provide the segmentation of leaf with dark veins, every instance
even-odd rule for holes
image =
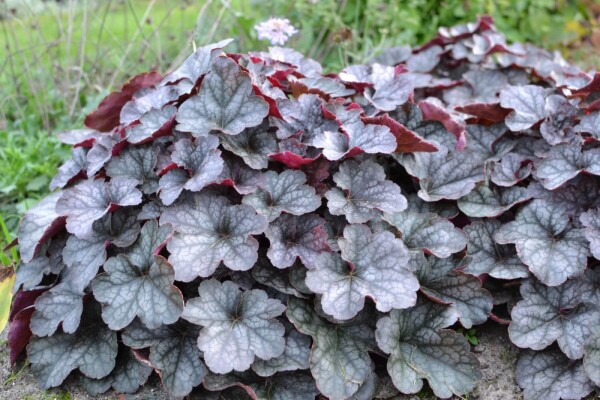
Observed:
[[[170,254],[169,260],[175,268],[175,280],[187,282],[191,281],[199,276],[208,277],[213,273],[222,261],[229,269],[240,271],[249,270],[257,260],[258,241],[252,236],[264,232],[268,224],[265,218],[256,214],[252,207],[245,205],[232,205],[227,198],[216,196],[210,193],[202,193],[194,196],[191,201],[180,203],[166,209],[160,219],[161,226],[169,222],[174,228],[176,233],[166,246]]]
[[[371,373],[371,361],[368,351],[368,345],[364,338],[358,334],[360,329],[362,334],[372,334],[372,329],[361,325],[353,326],[335,325],[318,316],[308,302],[291,297],[288,302],[287,313],[288,318],[300,332],[311,336],[313,340],[310,361],[310,370],[321,393],[332,400],[342,400],[348,398],[358,391],[361,384],[367,380]]]
[[[322,305],[324,311],[339,320],[346,320],[355,317],[364,306],[365,296],[372,298],[379,311],[386,312],[394,308],[409,308],[416,302],[416,292],[419,287],[416,279],[407,267],[408,259],[408,252],[401,240],[397,239],[389,232],[372,233],[366,225],[349,225],[344,230],[344,236],[338,240],[341,256],[337,253],[323,253],[317,257],[314,267],[307,272],[306,285],[315,293],[323,294]]]
[[[111,157],[117,153],[119,148],[123,146],[125,142],[121,140],[121,135],[114,133],[116,134],[105,134],[101,136],[95,141],[86,155],[87,165],[86,173],[88,177],[92,177],[103,168],[106,163],[111,159]]]
[[[182,139],[176,142],[171,157],[174,163],[185,170],[185,172],[175,169],[171,170],[159,180],[159,185],[160,195],[161,199],[165,205],[171,205],[179,196],[184,188],[197,193],[210,184],[217,182],[219,177],[223,170],[224,162],[218,149],[219,141],[216,136],[208,136],[206,137],[199,137],[193,142],[188,139]]]
[[[374,83],[373,89],[369,88],[365,89],[365,97],[373,106],[382,111],[393,111],[399,106],[407,102],[409,98],[413,95],[414,87],[414,83],[412,77],[407,73],[399,74],[393,73],[392,76],[386,79],[373,79]],[[376,70],[371,73],[376,75]]]
[[[524,156],[517,153],[508,153],[502,157],[501,161],[494,164],[491,175],[491,181],[498,186],[507,187],[513,186],[530,176],[533,166],[532,157]]]
[[[177,168],[168,171],[165,175],[161,176],[158,186],[158,192],[161,202],[166,206],[173,204],[180,196],[184,189],[184,187],[190,179],[188,172]]]
[[[271,376],[279,372],[309,369],[310,350],[311,340],[309,336],[304,335],[293,329],[285,336],[285,348],[283,353],[279,356],[266,360],[256,359],[252,365],[252,370],[260,376]]]
[[[32,372],[37,379],[39,386],[43,389],[59,386],[72,370],[78,369],[87,377],[98,379],[106,376],[114,369],[118,346],[116,332],[110,330],[101,322],[99,304],[89,300],[84,308],[81,323],[76,332],[72,334],[60,332],[48,337],[33,337],[27,347],[28,358],[32,366]]]
[[[214,58],[223,53],[221,49],[231,43],[234,39],[226,39],[219,42],[197,48],[194,53],[187,58],[177,69],[163,78],[161,85],[176,82],[182,79],[186,79],[194,83],[203,75],[209,71],[212,62]]]
[[[265,181],[264,186],[252,193],[244,196],[243,203],[253,207],[259,215],[264,216],[270,222],[274,220],[283,212],[295,215],[302,215],[315,211],[321,204],[321,199],[316,193],[314,188],[306,184],[306,176],[302,171],[294,170],[285,170],[279,174],[273,171],[267,171],[265,174]]]
[[[365,124],[359,120],[353,122],[342,126],[343,131],[327,131],[323,132],[314,139],[313,146],[323,149],[323,154],[328,160],[335,161],[347,156],[351,156],[365,152],[371,154],[381,153],[388,154],[392,153],[397,147],[396,139],[389,129],[383,125]]]
[[[298,257],[306,267],[310,269],[314,266],[316,258],[323,252],[330,250],[327,242],[328,236],[324,226],[324,220],[316,214],[307,214],[300,216],[296,216],[288,214],[283,214],[269,225],[265,232],[265,236],[269,239],[270,244],[267,255],[274,267],[281,268],[287,268],[292,266]]]
[[[332,215],[345,215],[349,223],[360,223],[365,222],[379,215],[381,211],[392,213],[403,211],[407,206],[406,198],[401,194],[400,187],[387,179],[383,167],[370,160],[366,161],[360,164],[352,160],[348,160],[340,165],[339,170],[332,178],[338,187],[329,190],[325,195],[328,201],[328,209]]]
[[[519,257],[529,268],[532,273],[545,284],[551,286],[558,286],[570,278],[580,275],[586,267],[589,251],[583,230],[570,225],[568,216],[564,208],[559,204],[553,204],[543,200],[534,200],[523,207],[518,213],[514,221],[503,225],[495,234],[495,241],[500,244],[515,244]]]
[[[84,293],[66,283],[62,283],[45,292],[35,300],[35,310],[31,318],[30,326],[31,332],[37,336],[52,336],[55,332],[60,324],[64,333],[75,333],[80,324],[80,321],[83,310],[83,299]]]
[[[559,286],[553,287],[546,286],[530,278],[522,284],[520,290],[523,299],[514,306],[511,311],[512,322],[508,329],[509,337],[514,344],[522,348],[529,348],[533,350],[542,350],[556,341],[564,354],[571,359],[578,359],[583,357],[585,340],[590,336],[596,323],[600,318],[600,311],[594,305],[582,303],[582,293],[579,287],[580,283],[576,280],[571,280]]]
[[[600,333],[596,331],[587,339],[584,350],[585,352],[583,360],[583,364],[585,371],[590,379],[591,379],[596,386],[600,385]]]
[[[581,173],[586,173],[596,175],[600,175],[600,149],[596,149],[582,150],[580,146],[564,144],[552,147],[548,156],[540,161],[536,163],[536,176],[542,185],[549,190],[554,190],[576,176]]]
[[[470,351],[469,345],[463,336],[451,330],[443,329],[453,324],[457,320],[456,310],[422,299],[415,307],[405,310],[393,310],[389,315],[378,320],[376,333],[377,343],[382,350],[390,355],[387,364],[387,369],[396,388],[406,394],[418,393],[422,388],[425,378],[437,397],[448,398],[455,394],[460,396],[469,392],[482,377],[478,360]]]
[[[104,265],[104,272],[96,277],[92,283],[92,288],[95,298],[103,304],[102,318],[112,330],[121,330],[129,325],[137,315],[145,326],[152,329],[171,324],[177,321],[183,309],[183,296],[179,289],[173,285],[174,279],[174,272],[172,266],[161,256],[155,256],[154,261],[150,266],[139,266],[125,255],[122,254],[109,258]]]
[[[274,119],[273,123],[278,127],[277,136],[280,139],[286,139],[296,135],[301,142],[308,145],[312,145],[314,140],[318,134],[327,131],[336,131],[339,127],[336,121],[325,118],[322,110],[323,102],[318,95],[310,94],[304,94],[293,100],[287,99],[277,99],[277,106],[284,120],[278,120]]]
[[[519,204],[532,199],[532,193],[526,188],[518,186],[503,188],[498,188],[486,185],[481,185],[465,196],[459,199],[457,203],[460,210],[468,216],[477,218],[490,217],[497,217]]]
[[[140,118],[154,110],[160,110],[168,104],[175,102],[182,95],[190,91],[192,86],[191,82],[186,82],[182,81],[177,84],[173,85],[160,86],[145,90],[139,96],[135,97],[124,105],[120,112],[120,122],[124,125],[128,125],[140,120]]]
[[[140,224],[137,220],[137,214],[129,212],[125,209],[120,209],[113,213],[107,214],[93,223],[93,233],[88,239],[81,239],[73,235],[69,237],[62,252],[64,262],[67,266],[67,275],[72,284],[83,290],[96,275],[100,266],[104,264],[107,256],[107,246],[111,244],[123,248],[132,244],[137,238],[140,231]]]
[[[542,123],[540,127],[540,132],[542,136],[549,144],[554,145],[570,142],[574,137],[572,129],[573,123],[573,119],[577,114],[578,109],[564,96],[555,94],[547,97],[545,104],[546,118]]]
[[[277,143],[272,134],[268,132],[269,125],[266,121],[255,127],[247,128],[238,135],[228,135],[224,134],[220,136],[221,143],[225,149],[230,151],[243,159],[248,166],[253,169],[260,169],[267,168],[269,159],[269,155],[277,152]]]
[[[503,136],[509,131],[505,124],[500,123],[488,126],[475,124],[466,126],[468,141],[467,148],[477,153],[484,161],[497,161],[512,150],[516,144],[515,141],[503,139]]]
[[[153,109],[142,115],[139,120],[138,124],[134,125],[126,130],[126,138],[129,143],[136,144],[140,144],[148,142],[162,136],[166,136],[171,134],[174,123],[174,119],[177,112],[177,108],[171,105],[167,105],[160,109]]]
[[[56,203],[56,212],[62,216],[66,216],[66,227],[69,232],[83,239],[91,237],[93,233],[93,222],[101,218],[113,208],[117,206],[130,206],[139,204],[142,200],[142,194],[136,187],[138,181],[119,177],[107,182],[100,180],[86,180],[64,191]]]
[[[580,399],[588,395],[594,390],[594,386],[585,373],[583,363],[579,360],[570,360],[556,349],[539,352],[529,351],[522,352],[516,366],[516,380],[520,387],[524,389],[524,400],[541,400]]]
[[[507,117],[505,123],[512,131],[520,131],[528,129],[543,119],[546,115],[545,107],[546,91],[543,87],[534,85],[526,85],[522,86],[510,86],[504,89],[500,93],[500,103],[502,107],[514,110]]]
[[[155,147],[130,147],[121,152],[119,156],[114,158],[107,164],[106,173],[111,178],[121,177],[136,180],[142,192],[146,194],[155,193],[158,187],[158,177],[155,171],[159,152],[159,148]]]
[[[221,185],[230,186],[234,188],[239,194],[246,195],[255,191],[265,184],[265,176],[262,172],[250,168],[243,162],[237,158],[229,157],[225,157],[223,169],[219,179]]]
[[[451,222],[446,219],[438,217],[437,214],[431,213],[400,212],[391,214],[384,213],[383,219],[395,227],[400,231],[403,242],[410,249],[424,250],[441,258],[445,258],[462,250],[467,244],[467,237],[464,232],[454,226]]]
[[[193,325],[181,320],[171,325],[166,325],[152,331],[136,320],[122,333],[122,339],[124,344],[134,349],[149,348],[150,352],[149,360],[152,366],[160,371],[161,380],[171,396],[180,397],[188,395],[194,387],[199,385],[206,374],[207,370],[200,357],[200,353],[197,347],[196,340],[198,333],[198,328]]]
[[[584,232],[586,237],[590,244],[590,249],[592,254],[596,259],[600,260],[600,207],[595,209],[591,209],[584,213],[580,215],[580,221],[585,228]]]
[[[591,134],[596,139],[600,140],[600,111],[595,111],[581,117],[579,124],[574,127],[574,132],[582,132]]]
[[[251,270],[252,276],[258,283],[274,289],[284,294],[295,296],[303,299],[305,296],[293,286],[290,277],[290,270],[286,269],[281,269],[274,267],[266,256],[267,255],[260,255],[257,262]]]
[[[190,132],[196,137],[207,136],[213,129],[229,135],[237,135],[247,128],[259,125],[267,115],[269,111],[269,107],[266,101],[253,93],[250,77],[231,59],[220,55],[214,59],[209,72],[202,81],[198,95],[191,97],[180,105],[176,118],[177,129],[184,132]]]
[[[144,364],[138,360],[130,349],[121,346],[117,355],[115,369],[107,376],[100,379],[93,379],[83,376],[81,381],[82,385],[88,393],[93,396],[97,396],[105,392],[112,387],[117,393],[134,393],[138,390],[140,386],[144,385],[152,372],[152,368]]]
[[[198,291],[200,296],[187,301],[182,317],[194,324],[202,326],[198,339],[198,347],[203,352],[205,362],[212,372],[224,374],[234,370],[239,371],[247,370],[256,358],[267,360],[280,356],[284,351],[285,343],[284,336],[284,327],[275,318],[285,312],[285,307],[280,301],[268,298],[266,292],[258,289],[243,291],[231,281],[221,283],[214,279],[201,281]]]
[[[404,167],[409,174],[419,179],[420,190],[418,192],[419,197],[428,202],[438,201],[444,199],[456,200],[466,195],[475,187],[476,183],[484,181],[484,168],[482,160],[469,150],[450,152],[442,146],[439,151],[434,153],[410,153],[394,156]]]
[[[484,220],[474,222],[463,229],[468,236],[469,240],[467,247],[467,255],[472,259],[462,271],[477,276],[484,274],[488,274],[493,277],[499,279],[512,279],[525,278],[529,276],[528,269],[518,257],[516,251],[512,245],[499,245],[494,242],[494,236],[502,224],[496,220]]]
[[[413,261],[417,266],[416,274],[419,281],[421,292],[430,299],[443,304],[447,304],[452,308],[456,309],[459,320],[464,327],[469,329],[474,325],[484,323],[488,318],[493,306],[491,293],[481,287],[481,280],[456,269],[462,265],[451,258],[441,259],[434,257],[425,258],[422,253],[418,253]]]

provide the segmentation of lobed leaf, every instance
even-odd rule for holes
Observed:
[[[543,283],[550,286],[556,286],[564,283],[567,279],[581,274],[585,269],[589,252],[582,229],[571,226],[565,210],[560,204],[553,204],[543,200],[533,200],[521,209],[513,222],[506,223],[495,233],[495,241],[500,244],[515,244],[519,257],[529,268],[532,273]]]
[[[202,326],[198,338],[198,347],[203,353],[206,364],[212,372],[224,374],[234,370],[243,371],[249,369],[256,357],[265,360],[281,356],[285,348],[284,327],[274,319],[285,311],[285,306],[277,300],[268,298],[265,292],[258,289],[242,291],[231,280],[221,283],[214,279],[202,281],[198,290],[200,297],[189,299],[181,317],[195,324]]]
[[[227,198],[208,193],[196,194],[190,201],[178,203],[166,209],[161,216],[161,225],[168,223],[174,227],[175,233],[166,246],[170,254],[169,260],[175,270],[175,280],[189,282],[199,276],[208,277],[213,273],[222,261],[229,269],[240,271],[247,270],[253,266],[257,259],[258,242],[252,235],[263,233],[267,227],[267,221],[264,217],[257,215],[251,207],[246,205],[231,205]]]
[[[365,296],[372,298],[379,311],[386,312],[394,308],[407,308],[415,304],[418,282],[407,267],[408,253],[403,243],[389,232],[372,233],[368,227],[363,225],[349,225],[344,230],[344,236],[338,240],[341,256],[337,253],[323,253],[316,258],[314,267],[307,272],[306,284],[313,292],[323,294],[322,305],[324,311],[339,320],[346,320],[355,317],[364,306]]]
[[[360,165],[351,159],[341,164],[338,172],[334,174],[333,179],[337,186],[325,193],[328,203],[329,212],[333,215],[345,215],[349,223],[362,223],[380,215],[380,211],[389,212],[399,212],[407,208],[406,198],[402,196],[400,188],[394,183],[386,179],[385,172],[381,166],[369,160]]]

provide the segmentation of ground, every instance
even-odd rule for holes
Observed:
[[[482,366],[483,378],[472,393],[467,396],[464,400],[513,400],[522,399],[521,392],[515,382],[514,374],[518,351],[509,341],[506,328],[491,321],[477,328],[478,345],[473,348]],[[168,394],[162,390],[157,377],[153,376],[148,384],[135,395],[128,395],[124,398],[110,392],[105,395],[93,397],[86,394],[84,390],[73,380],[68,380],[61,390],[42,391],[38,388],[35,379],[27,366],[19,373],[20,365],[12,369],[9,364],[5,332],[0,338],[0,386],[0,399],[5,400],[101,400],[170,400]],[[430,395],[424,394],[397,397],[393,400],[425,400],[434,399]]]

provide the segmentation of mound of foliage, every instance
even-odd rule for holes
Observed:
[[[73,146],[73,155],[50,184],[55,191],[24,216],[18,238],[23,263],[19,266],[9,336],[12,361],[26,353],[41,388],[59,387],[70,374],[95,395],[111,389],[132,394],[155,372],[172,397],[186,396],[194,390],[207,398],[312,399],[319,395],[332,400],[386,398],[420,391],[426,383],[440,399],[469,393],[481,377],[480,366],[465,337],[456,331],[492,320],[508,326],[511,341],[523,350],[517,368],[517,380],[528,399],[582,398],[600,384],[600,145],[600,75],[589,74],[566,63],[558,56],[530,46],[507,43],[488,17],[475,23],[441,30],[436,38],[420,48],[395,47],[386,51],[367,65],[351,65],[337,74],[323,75],[319,64],[288,48],[271,48],[268,53],[226,54],[228,40],[200,48],[177,69],[165,76],[153,72],[137,76],[109,96],[84,120],[87,128],[60,134],[61,140]]]

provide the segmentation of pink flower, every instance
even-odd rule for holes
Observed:
[[[299,31],[293,26],[292,26],[289,20],[284,18],[271,18],[268,20],[260,23],[255,26],[256,32],[257,30],[259,40],[269,40],[272,45],[284,45],[289,38]]]

